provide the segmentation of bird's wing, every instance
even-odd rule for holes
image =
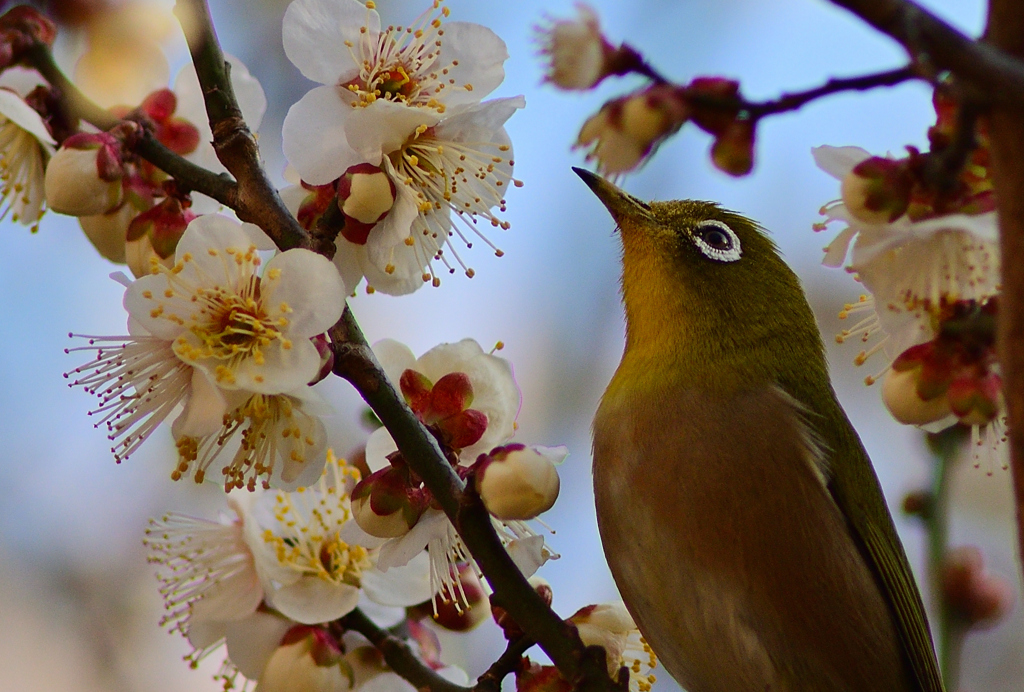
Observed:
[[[802,406],[801,416],[826,457],[823,463],[829,492],[846,518],[866,560],[878,577],[882,591],[893,610],[901,641],[921,692],[945,692],[935,654],[923,602],[870,460],[858,436],[826,381],[831,400],[813,408]],[[814,399],[804,397],[822,385],[795,378],[779,384],[799,405]]]

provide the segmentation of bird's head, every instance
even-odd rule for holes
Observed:
[[[683,350],[707,351],[709,355],[738,351],[755,354],[759,343],[789,336],[820,344],[814,319],[796,277],[782,259],[774,243],[754,221],[711,202],[697,201],[642,202],[597,175],[581,169],[574,169],[610,212],[620,229],[623,248],[623,272],[622,287],[627,319],[627,351],[636,350],[661,354]]]

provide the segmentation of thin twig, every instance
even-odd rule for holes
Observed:
[[[241,220],[259,225],[282,250],[298,247],[311,247],[309,235],[290,213],[263,169],[257,143],[243,118],[231,85],[229,68],[218,43],[207,3],[203,0],[178,0],[174,9],[180,19],[187,17],[190,28],[186,33],[193,62],[202,90],[214,140],[213,145],[220,160],[237,181],[237,202],[233,207]]]
[[[516,671],[520,664],[526,651],[537,643],[528,637],[523,636],[510,641],[502,655],[478,678],[475,688],[476,692],[500,692],[502,681],[510,674]]]
[[[379,627],[357,608],[337,621],[345,628],[362,634],[380,651],[389,667],[418,689],[426,689],[432,692],[469,692],[472,688],[457,684],[443,677],[419,659],[407,642]]]
[[[218,175],[181,157],[160,143],[148,129],[144,129],[141,135],[132,145],[133,151],[171,176],[187,185],[189,189],[203,193],[223,204],[234,207],[236,202],[236,189],[234,181],[225,175]],[[59,103],[69,121],[83,120],[105,131],[110,129],[122,121],[86,97],[63,73],[54,60],[48,46],[39,43],[24,53],[24,59],[43,76],[60,95]]]

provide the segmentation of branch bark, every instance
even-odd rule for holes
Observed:
[[[1004,383],[1003,389],[1008,411],[1011,466],[1016,503],[1019,556],[1024,556],[1024,425],[1024,262],[1018,261],[1024,254],[1024,106],[1004,104],[992,108],[989,118],[992,161],[1000,224],[1003,288],[1000,302],[997,341]],[[1010,54],[1024,58],[1024,6],[1015,0],[990,0],[987,34],[989,41]]]

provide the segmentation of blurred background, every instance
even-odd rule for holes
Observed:
[[[168,431],[161,431],[125,464],[115,466],[106,437],[85,415],[94,401],[82,391],[68,389],[62,374],[80,363],[65,353],[69,333],[123,334],[122,288],[106,276],[118,268],[99,257],[71,217],[45,217],[38,235],[7,222],[1,231],[8,248],[0,259],[0,295],[5,295],[0,343],[0,534],[0,690],[139,691],[213,690],[217,654],[193,672],[180,660],[188,645],[156,627],[163,608],[141,542],[147,518],[172,510],[213,518],[224,505],[218,486],[169,481],[174,448]],[[572,453],[561,468],[562,496],[545,519],[556,531],[549,541],[562,556],[540,570],[554,588],[554,607],[565,616],[584,605],[617,598],[597,536],[591,485],[590,420],[622,351],[623,319],[618,294],[618,240],[605,210],[569,169],[584,159],[570,147],[582,122],[606,100],[638,84],[610,78],[596,93],[568,94],[543,85],[534,28],[547,15],[572,15],[571,0],[498,2],[450,0],[451,18],[489,25],[509,44],[506,79],[493,96],[525,94],[528,105],[507,123],[515,148],[516,176],[526,183],[508,196],[510,230],[490,236],[506,253],[500,260],[479,246],[465,253],[477,277],[445,276],[442,286],[402,298],[360,294],[351,304],[371,342],[387,336],[407,343],[418,354],[441,342],[473,337],[487,349],[501,339],[523,393],[518,442],[568,445]],[[928,483],[930,462],[920,432],[895,424],[863,377],[883,362],[854,367],[857,345],[835,345],[839,309],[861,292],[847,273],[820,267],[821,249],[831,238],[811,232],[820,206],[838,196],[838,183],[814,167],[809,150],[819,144],[857,145],[879,154],[926,143],[925,130],[934,119],[927,87],[912,85],[837,96],[762,122],[754,174],[736,181],[710,167],[707,135],[689,127],[666,143],[648,165],[622,183],[639,198],[709,198],[758,220],[771,229],[786,258],[802,278],[829,348],[835,387],[874,461],[918,575],[924,551],[919,523],[898,513],[903,495]],[[811,0],[630,0],[594,2],[612,41],[628,40],[668,77],[684,82],[699,74],[740,78],[744,95],[757,100],[818,85],[829,78],[898,67],[905,59],[899,46],[826,2]],[[262,83],[271,104],[258,134],[269,171],[283,185],[280,127],[289,106],[313,86],[284,58],[279,31],[287,0],[210,0],[215,23],[225,50],[241,58]],[[173,73],[188,61],[183,39],[168,12],[170,2],[67,0],[54,4],[66,26],[57,52],[69,70],[84,46],[102,32],[120,63],[147,62],[139,35],[159,37]],[[991,477],[965,460],[958,465],[953,482],[952,545],[979,545],[991,570],[1011,579],[1019,595],[1009,475],[996,466]],[[962,690],[997,692],[1024,688],[1024,621],[1017,606],[1007,620],[969,637],[964,654]],[[319,384],[337,412],[328,422],[334,449],[344,455],[366,439],[357,419],[362,403],[341,380]],[[446,655],[476,676],[500,653],[504,642],[489,621],[471,635],[446,639]],[[929,0],[924,4],[971,35],[982,31],[984,8],[980,0]],[[425,0],[377,0],[384,23],[407,23],[425,9]],[[677,689],[662,670],[658,691]]]

